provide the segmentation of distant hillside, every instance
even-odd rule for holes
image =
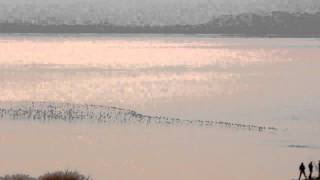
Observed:
[[[7,21],[11,23],[17,21],[22,21],[26,23],[32,23],[41,22],[45,24],[57,23],[58,24],[100,24],[104,22],[108,22],[112,24],[121,26],[128,25],[138,26],[145,25],[173,25],[178,24],[189,25],[202,24],[208,22],[212,17],[226,14],[255,13],[270,13],[274,11],[294,12],[301,13],[312,13],[320,11],[320,0],[0,0],[0,22]]]
[[[32,23],[24,22],[4,22],[0,23],[0,32],[3,33],[165,33],[176,33],[193,34],[191,33],[208,34],[237,35],[252,36],[311,36],[320,37],[320,12],[311,14],[307,13],[273,12],[269,14],[264,14],[244,13],[237,15],[225,15],[214,17],[207,23],[196,25],[181,25],[159,26],[143,25],[145,26],[123,26],[115,25],[105,22],[101,24],[96,24],[89,21],[85,24],[47,24],[36,22]]]
[[[275,12],[274,12],[270,14],[257,14],[247,13],[236,15],[228,15],[216,17],[206,24],[202,25],[198,28],[205,33],[214,32],[220,34],[234,34],[259,35],[270,34],[288,36],[297,36],[301,35],[320,36],[320,12],[314,14],[302,13]]]
[[[123,124],[129,124],[152,125],[152,124],[168,126],[186,126],[223,127],[244,129],[258,131],[262,131],[266,130],[273,131],[277,130],[276,128],[236,123],[216,121],[192,120],[185,120],[177,118],[171,118],[163,116],[150,116],[141,114],[134,111],[113,107],[94,105],[84,105],[64,103],[44,102],[0,102],[0,119],[13,120],[27,120],[47,122],[55,121],[76,122],[81,122]]]

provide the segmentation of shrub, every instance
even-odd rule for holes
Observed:
[[[79,172],[73,171],[65,170],[67,171],[59,171],[51,173],[48,173],[43,175],[39,177],[39,180],[92,180],[91,178],[78,173]]]
[[[75,171],[71,171],[68,170],[64,171],[60,171],[49,173],[51,172],[45,173],[47,174],[42,175],[38,178],[34,178],[29,176],[30,175],[21,174],[11,175],[7,175],[4,177],[0,177],[0,180],[93,180],[92,178],[85,176]]]
[[[29,176],[30,175],[21,174],[18,174],[14,175],[7,175],[4,177],[0,177],[0,180],[35,180],[37,179]]]

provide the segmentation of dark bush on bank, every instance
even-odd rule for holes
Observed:
[[[18,174],[14,175],[7,175],[4,177],[0,177],[0,180],[35,180],[37,179],[29,176],[30,175],[21,174]]]
[[[34,178],[29,176],[30,175],[21,174],[11,175],[7,175],[4,177],[0,177],[0,180],[92,180],[92,178],[83,175],[75,171],[71,171],[68,170],[64,171],[60,171],[49,173],[51,172],[45,173],[47,174],[42,175],[38,178]]]
[[[39,177],[39,180],[93,180],[89,177],[87,177],[75,171],[71,171],[65,170],[67,171],[61,171],[50,173],[48,173]]]

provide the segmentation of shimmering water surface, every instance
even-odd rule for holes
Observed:
[[[227,129],[188,127],[158,127],[114,126],[83,124],[13,122],[4,120],[0,122],[0,174],[22,171],[36,175],[51,169],[78,169],[98,179],[239,179],[289,179],[296,176],[296,166],[302,161],[318,160],[320,143],[316,140],[319,135],[320,89],[319,81],[320,73],[320,40],[299,38],[229,38],[205,36],[162,35],[0,35],[0,101],[49,101],[85,104],[97,104],[131,109],[145,114],[184,118],[189,119],[216,120],[274,126],[281,129],[275,133],[247,132]]]

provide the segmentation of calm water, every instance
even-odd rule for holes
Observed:
[[[48,170],[71,168],[78,169],[98,179],[209,179],[215,177],[223,179],[289,179],[297,176],[296,167],[300,161],[318,160],[320,144],[317,140],[320,126],[319,116],[320,108],[320,39],[262,38],[227,38],[204,36],[116,35],[101,36],[97,35],[50,35],[0,35],[0,101],[52,101],[109,105],[135,110],[144,114],[159,115],[189,119],[217,120],[275,126],[281,129],[276,134],[205,128],[123,127],[74,124],[47,124],[4,121],[0,122],[0,160],[0,174],[20,171],[36,175]],[[302,145],[304,148],[290,148],[291,145]]]

